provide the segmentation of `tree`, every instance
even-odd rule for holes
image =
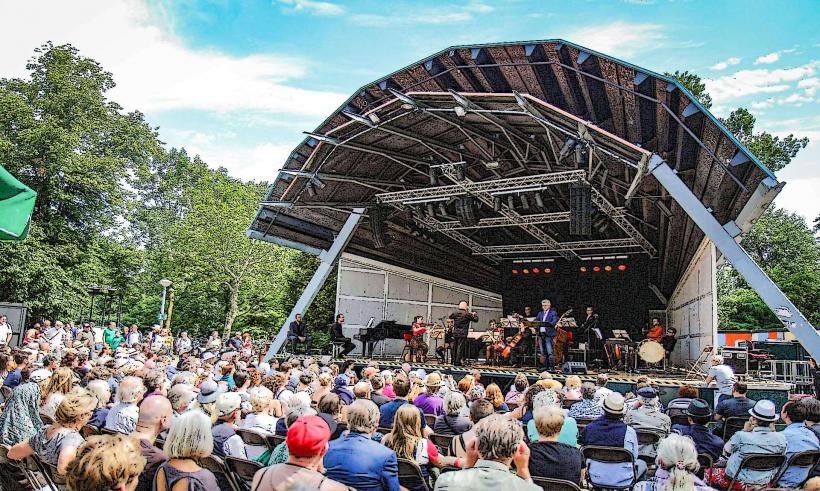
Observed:
[[[665,73],[666,76],[674,78],[679,82],[707,109],[712,106],[712,100],[710,95],[706,92],[706,88],[700,77],[697,75],[688,71],[676,71],[673,73]]]
[[[730,113],[728,117],[722,120],[729,130],[755,155],[759,158],[761,162],[774,172],[780,170],[790,163],[800,150],[806,147],[810,141],[807,137],[797,138],[790,134],[782,139],[767,132],[754,133],[755,118],[746,108],[738,108]]]

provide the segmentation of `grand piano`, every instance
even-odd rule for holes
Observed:
[[[412,334],[412,326],[408,325],[398,324],[393,320],[382,320],[373,327],[374,318],[371,317],[366,327],[360,329],[358,334],[354,334],[353,338],[362,342],[364,358],[372,357],[375,343],[389,339],[403,339]]]

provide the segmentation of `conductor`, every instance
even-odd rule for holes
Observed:
[[[458,305],[458,311],[452,313],[448,318],[453,320],[453,341],[452,345],[453,361],[453,365],[460,366],[466,350],[467,344],[467,339],[471,322],[477,322],[479,319],[477,313],[468,311],[468,303],[462,300]]]

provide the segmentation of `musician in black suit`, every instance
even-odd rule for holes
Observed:
[[[452,351],[453,355],[453,365],[460,366],[462,361],[466,353],[467,347],[467,340],[471,321],[476,323],[479,319],[477,313],[468,311],[468,303],[462,300],[458,305],[458,311],[454,312],[448,317],[454,321]]]
[[[344,336],[342,326],[345,319],[343,314],[339,313],[336,317],[336,321],[331,326],[331,342],[339,344],[343,344],[343,350],[340,356],[345,357],[355,348],[355,345],[350,338]]]
[[[586,311],[586,316],[581,325],[579,332],[583,332],[586,338],[586,342],[591,345],[598,338],[593,329],[599,328],[599,317],[597,313],[595,313],[592,306],[587,306]]]
[[[292,347],[293,351],[295,351],[295,346],[297,343],[305,345],[305,353],[309,355],[312,343],[312,339],[306,327],[303,322],[301,313],[296,313],[294,321],[289,324],[288,340]]]

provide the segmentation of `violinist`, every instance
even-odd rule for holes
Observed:
[[[504,332],[504,328],[497,324],[496,320],[491,320],[489,324],[488,330],[490,342],[488,344],[486,348],[486,359],[488,363],[495,364],[498,360],[500,353],[505,346]]]
[[[409,360],[413,362],[424,363],[429,349],[428,345],[424,340],[424,334],[426,334],[428,324],[424,322],[424,316],[415,316],[412,326],[412,336],[409,341],[410,348],[411,348],[409,356],[416,359]]]

